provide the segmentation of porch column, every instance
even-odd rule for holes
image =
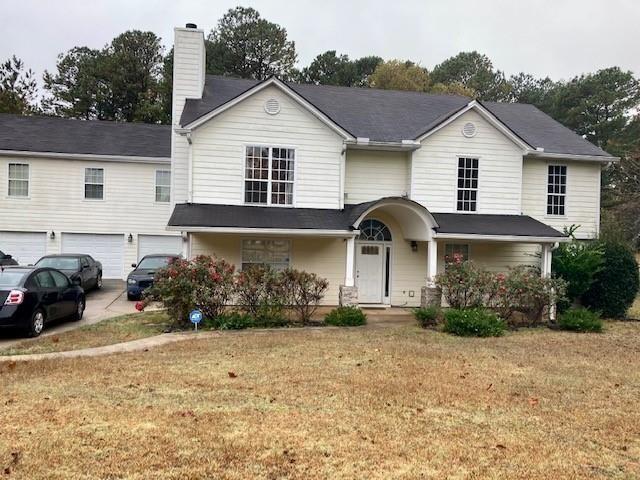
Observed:
[[[438,247],[436,239],[431,239],[428,243],[427,268],[427,274],[426,285],[421,288],[421,307],[440,307],[442,299],[442,292],[436,285],[435,280],[437,273]]]
[[[541,275],[543,278],[547,278],[551,276],[552,247],[552,245],[545,242],[542,246],[542,251],[541,262],[542,260],[541,269]]]
[[[428,243],[427,275],[427,286],[433,288],[435,287],[435,279],[437,272],[437,265],[438,253],[437,240],[431,239]]]
[[[181,232],[182,246],[182,256],[184,259],[189,260],[191,255],[190,248],[190,234],[187,232]]]
[[[344,285],[350,287],[354,287],[354,272],[355,250],[355,237],[347,238],[346,245],[346,250],[345,281]]]
[[[345,279],[344,284],[339,286],[339,302],[340,306],[358,306],[358,291],[354,281],[355,248],[355,237],[350,237],[346,239]]]

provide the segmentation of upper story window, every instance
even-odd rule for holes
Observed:
[[[84,195],[85,199],[97,199],[102,200],[104,197],[104,169],[100,168],[85,168],[85,176]]]
[[[268,266],[276,270],[283,270],[289,267],[291,245],[289,240],[278,240],[248,239],[242,241],[242,269],[245,270],[253,265]]]
[[[252,204],[277,205],[293,205],[293,200],[295,149],[260,146],[247,146],[245,154],[245,202]]]
[[[457,211],[464,211],[475,212],[477,208],[478,180],[478,166],[479,160],[476,158],[460,157],[458,160],[458,168],[457,201],[456,207]]]
[[[170,202],[170,197],[171,172],[168,170],[155,170],[155,202]]]
[[[548,165],[547,208],[547,215],[557,215],[561,216],[565,215],[567,167],[564,165]]]
[[[13,197],[29,197],[29,164],[15,163],[9,163],[8,170],[8,196]]]

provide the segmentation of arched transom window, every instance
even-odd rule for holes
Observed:
[[[361,232],[357,240],[372,241],[391,241],[392,239],[391,233],[388,227],[380,221],[373,219],[369,219],[362,221],[359,228]]]

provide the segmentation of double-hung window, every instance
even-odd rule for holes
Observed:
[[[547,215],[565,216],[566,192],[567,170],[566,165],[548,165],[548,172],[547,199]]]
[[[104,169],[100,168],[85,168],[84,189],[84,199],[100,200],[104,199]]]
[[[457,211],[462,211],[475,212],[477,208],[478,182],[478,166],[479,162],[478,158],[459,157],[458,160],[457,201],[456,206]]]
[[[170,195],[171,173],[169,170],[155,170],[155,198],[156,202],[170,202]]]
[[[29,164],[17,163],[9,163],[8,168],[8,197],[29,197]]]
[[[289,267],[290,255],[290,240],[284,240],[246,239],[242,243],[242,269],[244,270],[254,265],[269,266],[276,270],[283,270]]]
[[[245,153],[245,203],[269,205],[292,205],[293,201],[295,149],[286,148],[261,146],[247,146]]]

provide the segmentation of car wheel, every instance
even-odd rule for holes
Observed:
[[[82,319],[83,317],[84,311],[86,307],[86,302],[84,297],[81,297],[76,305],[76,310],[74,314],[73,315],[73,319],[74,321],[78,321]]]
[[[96,281],[96,289],[101,289],[103,285],[102,274],[99,274]]]
[[[40,335],[44,327],[45,317],[44,312],[39,309],[34,311],[28,326],[27,334],[31,337],[36,337]]]

